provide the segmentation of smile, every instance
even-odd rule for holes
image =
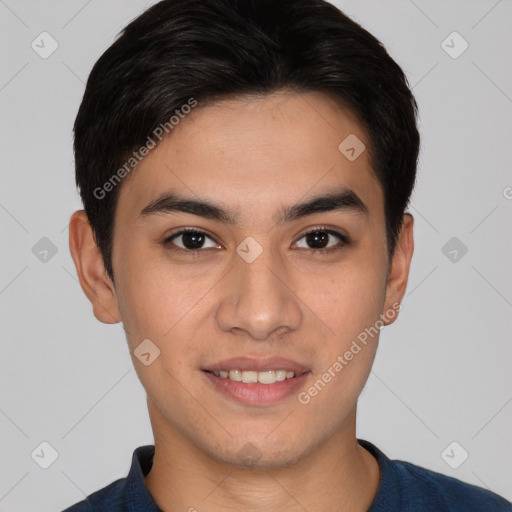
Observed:
[[[255,371],[251,370],[243,370],[234,369],[230,370],[211,371],[215,376],[225,379],[229,379],[233,381],[247,383],[251,383],[272,384],[294,378],[295,376],[295,372],[282,369],[278,370]]]

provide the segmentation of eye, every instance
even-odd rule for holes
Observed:
[[[314,247],[303,247],[310,250],[312,254],[322,253],[325,254],[341,250],[346,245],[349,243],[348,237],[334,230],[321,226],[319,226],[305,233],[299,240],[298,245],[301,239],[305,239],[306,244]],[[331,243],[333,237],[338,238],[338,243]]]
[[[325,254],[341,250],[349,241],[348,237],[336,231],[323,226],[319,226],[303,234],[296,244],[299,248],[304,248],[309,250],[311,254]],[[191,254],[195,253],[198,255],[202,249],[215,248],[222,248],[213,239],[210,235],[203,231],[195,228],[186,228],[172,234],[163,241],[164,247],[173,252],[183,252]],[[306,246],[301,247],[299,241],[305,239]],[[210,239],[210,246],[204,245]],[[338,242],[332,240],[334,236]]]
[[[164,246],[170,250],[176,252],[184,251],[187,252],[198,252],[199,249],[212,248],[218,248],[220,246],[214,242],[212,238],[205,232],[194,228],[187,228],[175,233],[168,237],[163,242]],[[204,245],[207,239],[211,240],[212,243],[209,247]],[[181,238],[181,241],[177,244],[176,239],[178,242]],[[172,247],[174,244],[177,248]]]

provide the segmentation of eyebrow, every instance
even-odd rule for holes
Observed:
[[[338,187],[330,192],[310,198],[302,202],[282,208],[273,219],[278,224],[292,221],[322,212],[339,211],[344,211],[368,215],[369,211],[367,206],[353,190],[343,187]],[[186,197],[174,192],[168,192],[151,202],[141,210],[140,215],[144,217],[156,214],[169,214],[179,212],[191,214],[205,218],[236,225],[238,220],[234,214],[221,205],[215,204],[205,199],[198,199]]]

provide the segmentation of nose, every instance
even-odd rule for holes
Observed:
[[[217,310],[217,321],[221,329],[227,332],[237,333],[258,340],[266,340],[299,328],[303,319],[303,312],[301,308],[301,302],[293,290],[291,272],[286,270],[286,266],[276,257],[272,257],[270,250],[265,250],[251,263],[238,256],[234,258],[234,267],[223,282],[222,299]]]

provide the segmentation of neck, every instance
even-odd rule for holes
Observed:
[[[358,444],[355,434],[355,408],[347,420],[346,424],[326,442],[291,465],[264,469],[245,469],[226,464],[210,456],[175,430],[170,431],[159,411],[148,401],[149,410],[155,436],[155,455],[150,473],[143,479],[156,504],[165,512],[190,511],[233,512],[242,510],[252,512],[267,510],[292,512],[305,510],[366,512],[375,498],[380,480],[380,471],[376,459],[366,450]]]

